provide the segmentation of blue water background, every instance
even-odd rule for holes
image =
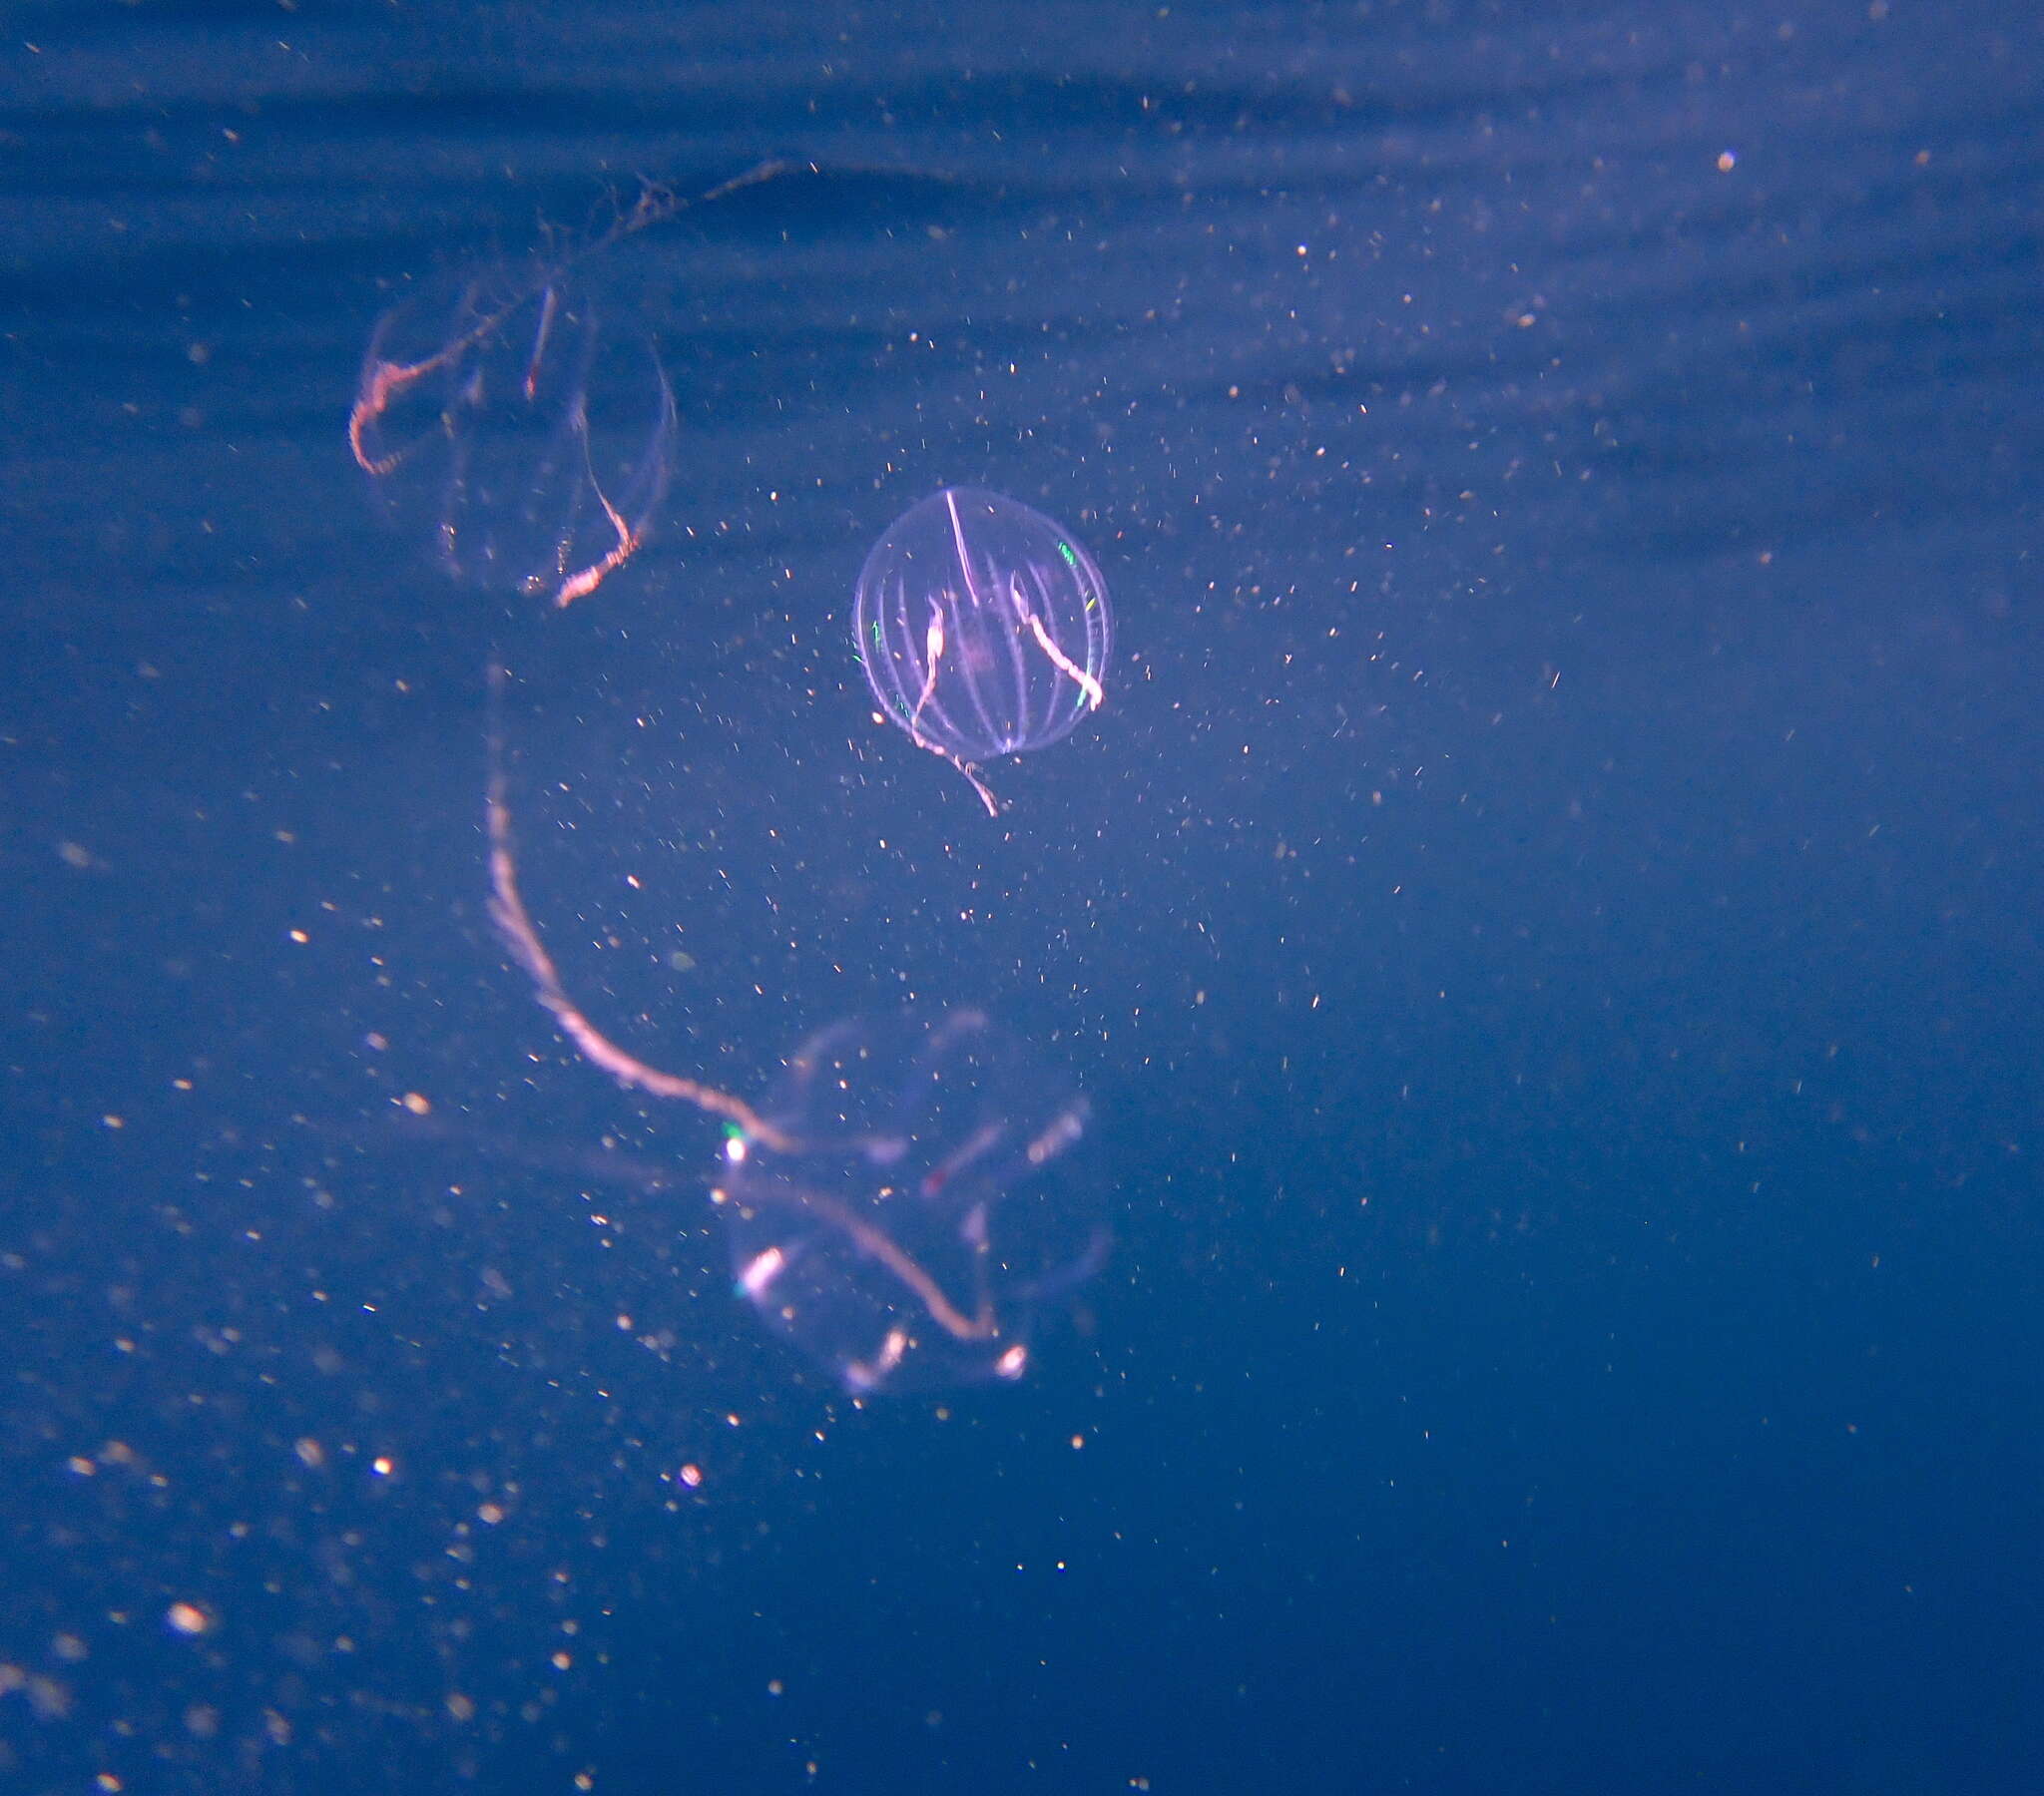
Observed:
[[[2044,1774],[2044,1251],[2040,1251],[2039,423],[2044,384],[2044,24],[2015,4],[811,7],[93,5],[16,5],[0,48],[0,1774],[23,1791],[126,1790],[852,1791],[2033,1792]],[[639,1052],[748,1093],[813,1028],[904,999],[983,1004],[1082,1082],[1100,1119],[1084,1145],[1118,1248],[1023,1387],[855,1407],[745,1314],[701,1192],[717,1131],[698,1115],[619,1093],[557,1042],[482,916],[483,661],[497,651],[519,675],[509,716],[532,898],[578,992]],[[683,427],[660,537],[575,611],[459,588],[380,527],[340,428],[369,329],[406,282],[586,225],[648,176],[702,188],[771,154],[821,170],[639,238],[617,276],[654,315]],[[1100,560],[1118,612],[1108,705],[1063,744],[989,770],[1004,816],[874,714],[846,628],[859,562],[896,514],[951,481],[1002,490],[1068,524]]]

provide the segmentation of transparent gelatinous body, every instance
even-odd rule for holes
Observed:
[[[997,807],[972,768],[978,760],[1040,748],[1065,736],[1085,712],[1101,705],[1112,647],[1112,619],[1104,580],[1088,551],[1052,520],[1012,499],[974,488],[948,488],[917,505],[894,522],[868,555],[857,586],[853,621],[857,650],[873,692],[884,711],[921,746],[950,760],[970,777],[991,811]]]
[[[566,271],[533,279],[498,266],[432,279],[381,318],[364,361],[353,441],[389,517],[401,532],[425,542],[449,573],[486,589],[549,596],[560,606],[586,594],[639,550],[668,487],[676,432],[675,397],[646,330],[606,327],[596,296]]]
[[[1036,1324],[1102,1266],[1110,1243],[1099,1185],[1079,1176],[1068,1153],[1084,1132],[1091,1109],[1066,1076],[1044,1068],[1024,1045],[976,1011],[918,1012],[840,1023],[805,1041],[760,1105],[646,1062],[601,1032],[568,992],[521,894],[498,726],[504,672],[493,664],[489,785],[490,917],[540,1003],[584,1059],[631,1089],[689,1104],[726,1123],[725,1159],[712,1193],[730,1237],[738,1289],[767,1323],[854,1393],[1023,1377]]]
[[[1109,1237],[1094,1188],[1077,1178],[1065,1153],[1084,1131],[1089,1112],[1085,1099],[978,1011],[957,1010],[841,1023],[806,1041],[757,1110],[765,1130],[734,1129],[715,1197],[729,1230],[738,1287],[765,1319],[852,1391],[927,1388],[985,1379],[1019,1379],[1027,1369],[1032,1329],[1047,1307],[1082,1283],[1104,1261]]]
[[[592,593],[642,549],[668,488],[677,426],[676,401],[648,329],[600,316],[586,266],[617,243],[702,206],[788,176],[799,166],[776,158],[694,196],[651,184],[608,228],[548,259],[474,266],[426,280],[382,314],[365,354],[346,424],[349,448],[395,527],[427,543],[448,573],[484,587],[547,596],[560,608]]]

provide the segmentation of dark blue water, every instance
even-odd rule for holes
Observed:
[[[2039,783],[2044,28],[2017,5],[857,8],[98,5],[17,5],[0,49],[0,1773],[23,1791],[387,1789],[2018,1792],[2044,1775],[2044,1387]],[[983,1006],[1087,1092],[1096,1122],[1072,1152],[1117,1243],[1017,1385],[855,1403],[747,1313],[705,1195],[719,1131],[690,1109],[620,1092],[559,1042],[484,917],[484,662],[515,670],[507,724],[529,898],[575,992],[637,1054],[748,1095],[814,1029],[909,1000]],[[649,549],[573,610],[447,580],[422,541],[385,534],[341,427],[375,318],[415,282],[599,224],[651,177],[697,192],[772,154],[815,167],[618,245],[615,304],[652,327],[678,402],[674,478]],[[1118,626],[1105,705],[1062,743],[991,768],[1003,813],[875,713],[848,632],[853,581],[888,523],[944,484],[989,487],[1063,522],[1100,562]]]

